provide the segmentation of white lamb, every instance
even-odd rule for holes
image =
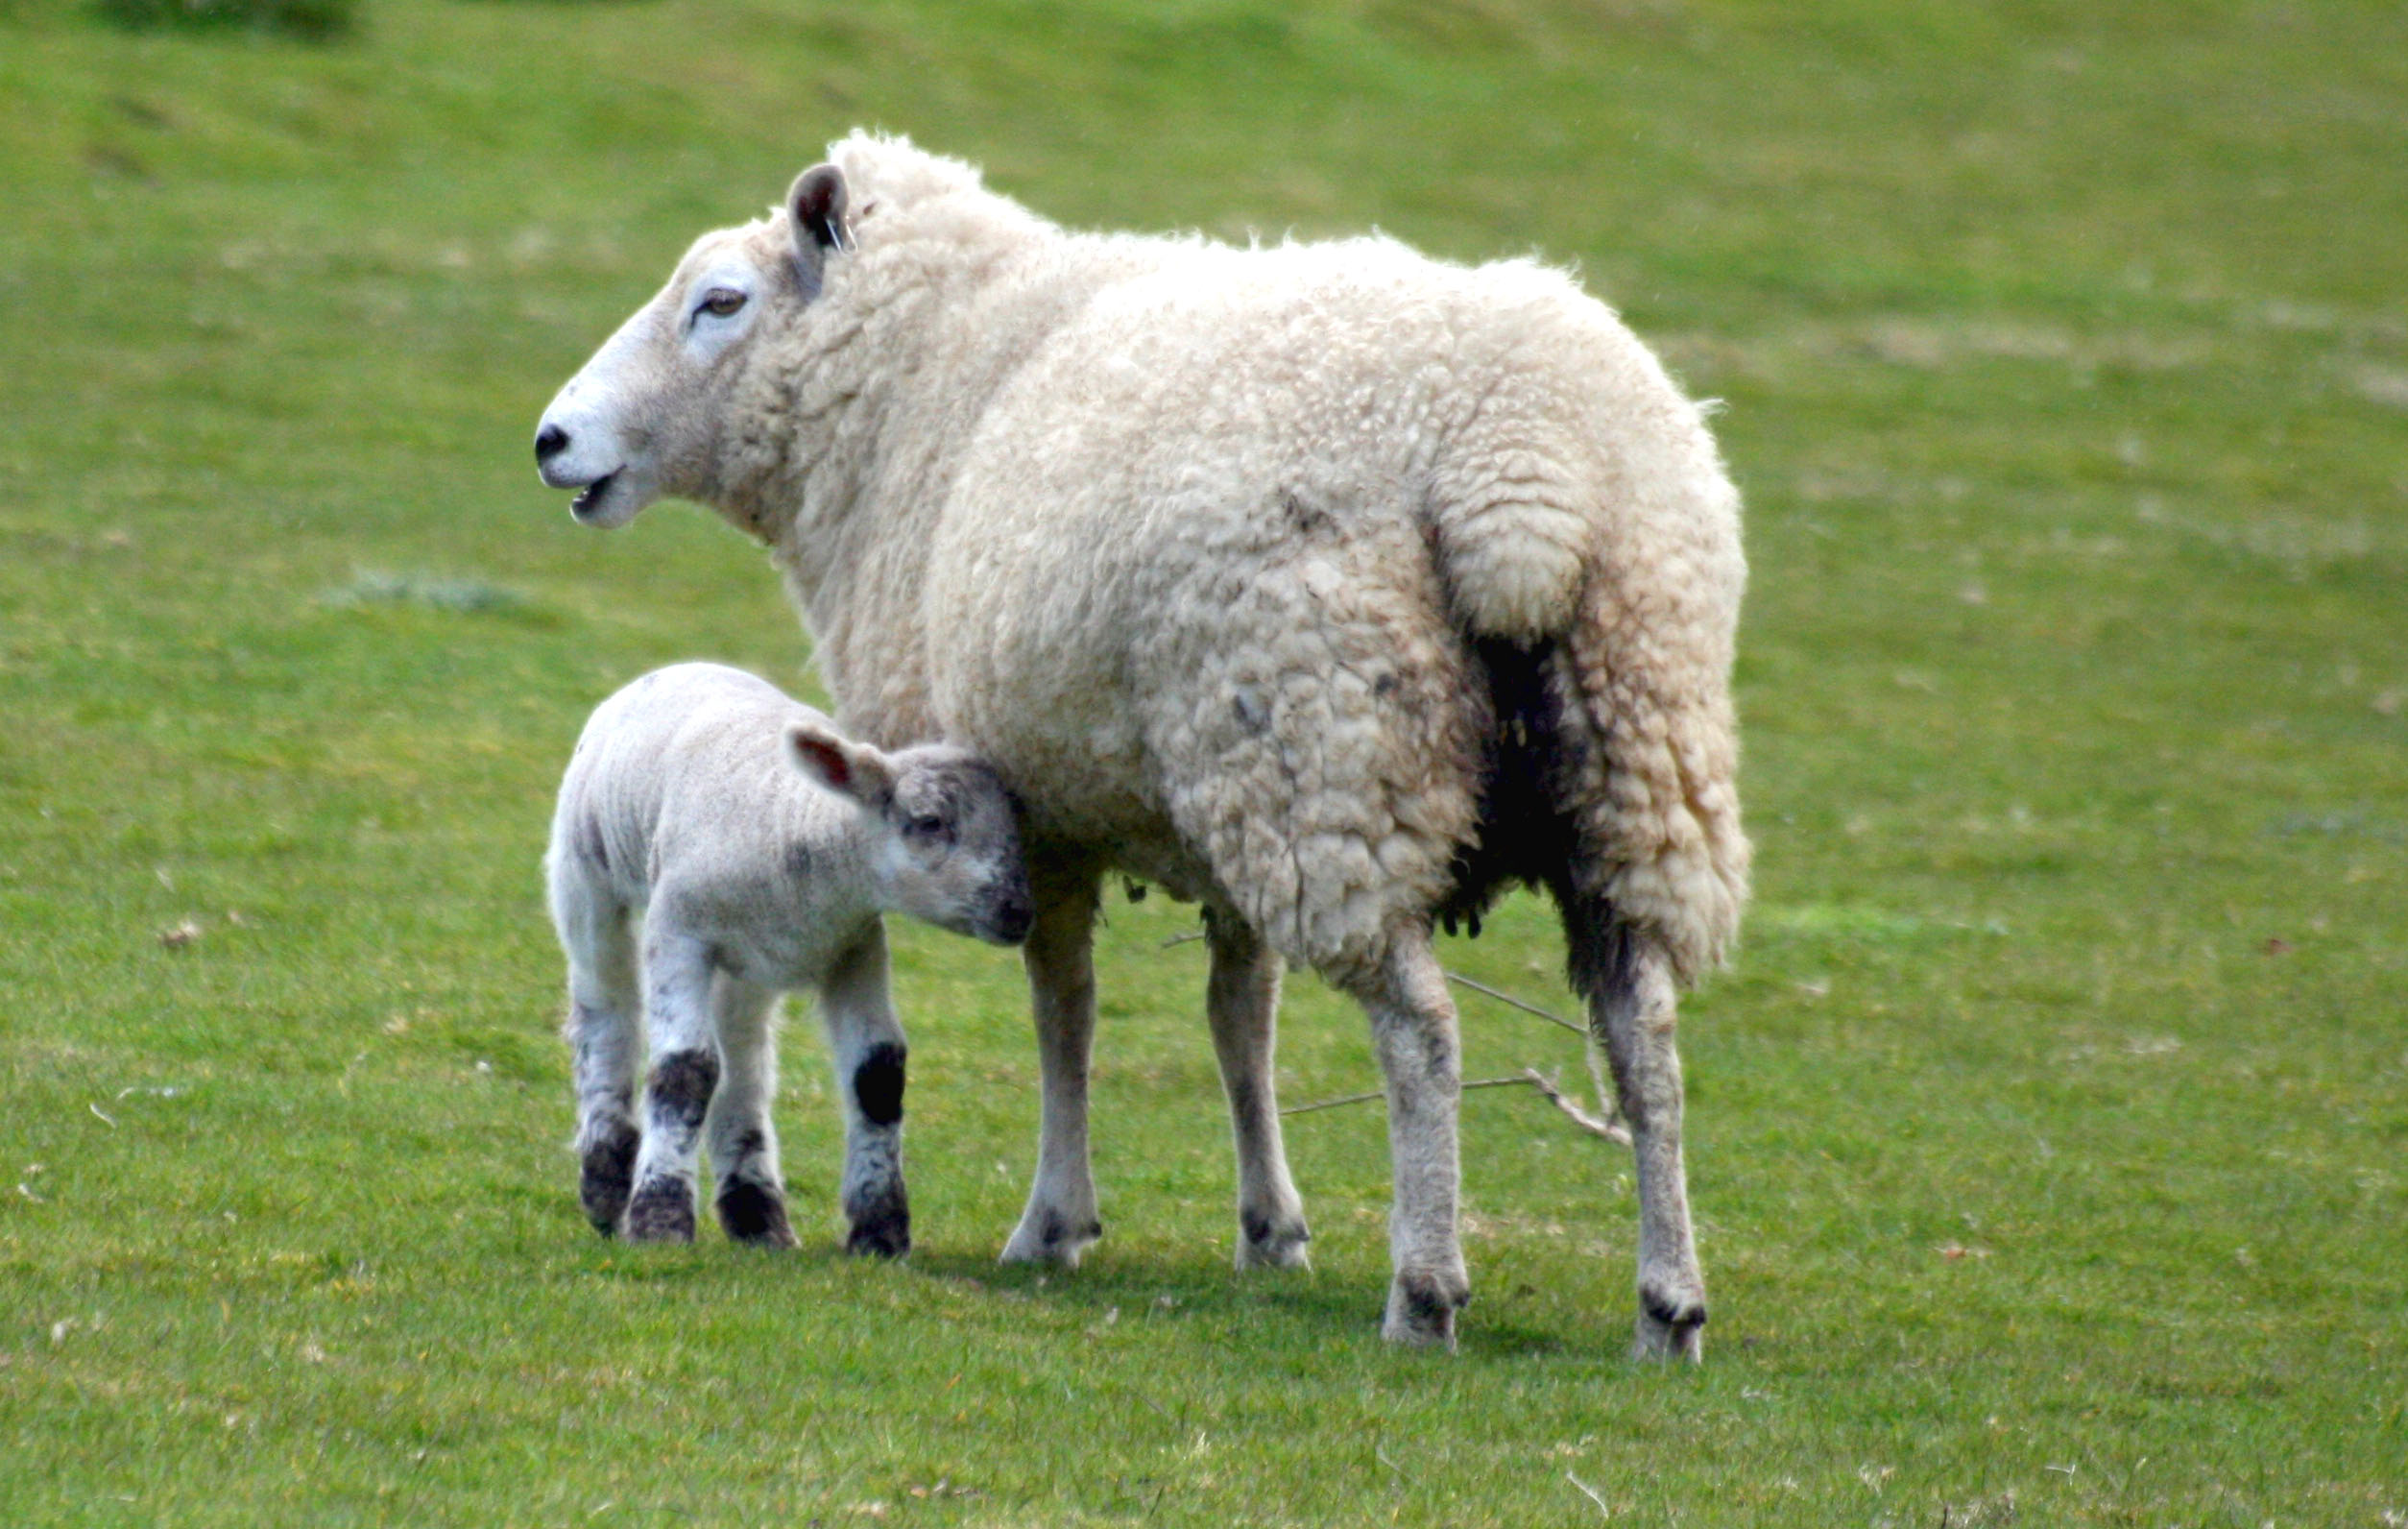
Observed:
[[[704,500],[772,547],[847,726],[886,745],[944,738],[990,759],[1025,805],[1037,918],[1026,950],[1042,1057],[1043,1123],[1034,1188],[1004,1256],[1073,1263],[1100,1229],[1087,1151],[1086,1088],[1095,1006],[1089,946],[1100,877],[1116,868],[1204,903],[1212,956],[1208,1008],[1237,1138],[1241,1265],[1303,1263],[1307,1227],[1283,1154],[1270,1066],[1281,959],[1312,966],[1366,1006],[1386,1081],[1394,1170],[1388,1337],[1445,1345],[1469,1290],[1457,1229],[1458,1034],[1432,932],[1521,882],[1549,889],[1637,1146],[1639,1351],[1696,1356],[1706,1308],[1683,1182],[1674,990],[1724,958],[1746,896],[1749,850],[1740,825],[1728,674],[1744,577],[1737,502],[1701,415],[1615,316],[1558,273],[1523,260],[1459,269],[1378,239],[1237,250],[1198,239],[1069,233],[983,187],[973,167],[858,133],[837,144],[767,220],[710,234],[550,404],[535,443],[542,473],[587,524],[618,526],[663,494]]]
[[[959,749],[935,744],[888,753],[843,738],[826,717],[752,674],[716,665],[687,663],[648,673],[607,699],[590,718],[562,784],[546,861],[549,905],[567,960],[583,1208],[598,1230],[640,1242],[693,1239],[697,1146],[708,1144],[719,1221],[735,1241],[792,1248],[771,1110],[775,1088],[774,1014],[782,991],[817,991],[848,1122],[841,1200],[851,1225],[848,1250],[900,1256],[911,1245],[900,1144],[907,1048],[889,1000],[882,911],[900,911],[999,944],[1024,938],[1032,913],[1012,800],[994,770]],[[650,1032],[650,1067],[642,1129],[633,1109],[639,1026]]]

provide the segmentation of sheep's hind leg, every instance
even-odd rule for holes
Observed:
[[[1601,901],[1577,897],[1563,900],[1573,981],[1588,1004],[1593,1043],[1603,1046],[1613,1074],[1622,1113],[1632,1131],[1640,1211],[1637,1278],[1639,1308],[1632,1353],[1637,1358],[1700,1360],[1707,1304],[1687,1200],[1681,1138],[1683,1086],[1675,1041],[1676,991],[1668,959],[1649,937],[1618,922]]]
[[[1238,1268],[1310,1268],[1306,1218],[1287,1162],[1277,1108],[1273,1061],[1282,962],[1234,912],[1207,909],[1204,920],[1212,957],[1207,1007],[1231,1117],[1238,1167],[1240,1237],[1235,1259]]]
[[[776,991],[738,981],[722,973],[713,981],[712,1003],[724,1071],[710,1103],[704,1132],[716,1184],[714,1206],[721,1226],[733,1241],[758,1247],[785,1250],[798,1246],[787,1213],[772,1110],[777,1083],[775,1038]]]
[[[1002,1262],[1048,1262],[1073,1268],[1101,1232],[1088,1146],[1088,1083],[1095,1014],[1092,936],[1097,903],[1097,877],[1091,869],[1069,869],[1031,855],[1036,919],[1023,950],[1039,1047],[1042,1088],[1039,1160],[1026,1209],[1001,1255]]]
[[[628,1201],[640,1136],[633,1109],[639,1035],[640,987],[625,910],[578,897],[561,898],[560,932],[568,956],[569,1007],[563,1032],[570,1047],[578,1124],[573,1148],[579,1161],[581,1208],[596,1230],[607,1238],[615,1232]]]
[[[1404,1345],[1454,1347],[1456,1312],[1469,1301],[1469,1286],[1457,1231],[1459,1175],[1457,1119],[1460,1086],[1459,1043],[1456,1011],[1427,929],[1400,932],[1378,969],[1345,984],[1367,1008],[1385,1084],[1393,1179],[1390,1237],[1393,1274],[1383,1328],[1384,1338]]]
[[[873,925],[869,934],[838,961],[822,990],[822,1013],[841,1096],[846,1102],[847,1134],[840,1199],[850,1225],[847,1252],[898,1258],[911,1250],[910,1213],[903,1167],[903,1136],[908,1047],[891,1004],[886,946],[881,926]]]
[[[648,1021],[651,1033],[651,1065],[645,1102],[645,1127],[636,1165],[635,1185],[623,1221],[623,1233],[630,1242],[692,1242],[695,1231],[695,1179],[701,1134],[722,1067],[712,1028],[711,971],[707,951],[698,941],[680,937],[648,939],[645,955]]]

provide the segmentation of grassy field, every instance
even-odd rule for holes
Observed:
[[[2408,13],[2395,4],[1934,5],[1749,6],[1716,0],[1057,0],[1053,3],[364,0],[345,40],[114,30],[72,0],[0,0],[0,1523],[52,1525],[629,1524],[2408,1525]],[[1536,252],[1572,263],[1707,395],[1747,499],[1754,581],[1739,675],[1760,893],[1740,964],[1688,1003],[1693,1181],[1715,1316],[1701,1371],[1626,1366],[1634,1208],[1625,1161],[1516,1088],[1466,1096],[1468,1312],[1452,1360],[1383,1349],[1385,1124],[1365,1105],[1290,1122],[1318,1270],[1299,1278],[1233,1275],[1230,1163],[1187,910],[1116,904],[1103,941],[1096,1129],[1107,1239],[1075,1276],[995,1268],[1034,1155],[1034,1063],[1013,959],[938,934],[901,934],[919,1251],[898,1268],[838,1257],[835,1108],[811,1026],[792,1030],[783,1120],[806,1250],[787,1257],[605,1246],[576,1212],[554,951],[536,878],[551,787],[587,709],[644,667],[710,655],[808,687],[806,649],[760,554],[704,515],[673,508],[597,537],[535,484],[527,445],[542,403],[702,229],[750,217],[852,124],[906,130],[1065,222],[1223,233],[1385,230],[1457,258]],[[1292,1104],[1375,1085],[1361,1015],[1299,979],[1286,1007],[1281,1084]],[[1518,900],[1452,966],[1566,1008],[1549,917]],[[1579,1065],[1561,1032],[1467,994],[1467,1075]]]

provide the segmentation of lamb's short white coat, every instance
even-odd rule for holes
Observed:
[[[844,722],[884,744],[945,737],[989,757],[1026,802],[1039,911],[1028,953],[1047,1086],[1037,1184],[1006,1255],[1074,1260],[1095,1227],[1083,1102],[1093,996],[1086,951],[1097,875],[1114,866],[1206,903],[1215,960],[1210,1006],[1240,1142],[1241,1262],[1300,1262],[1304,1229],[1269,1097],[1270,1022],[1280,959],[1315,967],[1366,1003],[1386,1070],[1397,1168],[1389,1335],[1443,1343],[1466,1288],[1455,1226],[1456,1021],[1430,945],[1433,916],[1476,910],[1501,882],[1538,881],[1563,905],[1575,968],[1637,1135],[1642,1209],[1640,1347],[1695,1353],[1703,1309],[1682,1183],[1672,993],[1725,958],[1747,892],[1728,676],[1745,571],[1736,498],[1698,408],[1622,323],[1561,273],[1526,260],[1457,268],[1379,238],[1245,249],[1192,239],[1069,233],[983,187],[976,170],[889,138],[855,133],[767,220],[708,235],[548,409],[537,446],[547,483],[580,488],[579,518],[617,525],[663,493],[705,500],[767,543],[804,614]]]
[[[545,863],[548,903],[567,960],[582,1203],[599,1231],[644,1242],[692,1238],[697,1149],[708,1141],[720,1220],[737,1240],[792,1246],[771,1108],[776,1090],[773,1015],[780,993],[802,989],[817,996],[849,1124],[842,1193],[854,1251],[905,1252],[910,1226],[900,1154],[906,1043],[889,998],[882,913],[901,911],[956,932],[1004,943],[1025,936],[1031,910],[1012,799],[992,769],[957,749],[933,744],[889,754],[843,737],[828,718],[742,669],[688,663],[647,673],[606,699],[590,717],[560,788]],[[636,1112],[638,1051],[648,1031],[650,1058],[644,1111]]]

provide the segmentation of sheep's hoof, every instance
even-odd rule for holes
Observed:
[[[773,1187],[739,1178],[728,1184],[717,1198],[715,1208],[720,1224],[731,1240],[743,1245],[777,1250],[795,1249],[800,1242],[792,1228],[783,1198]]]
[[[1050,1209],[1041,1211],[1033,1209],[1023,1218],[1000,1256],[1000,1263],[1044,1263],[1075,1270],[1087,1249],[1101,1236],[1101,1222],[1091,1215],[1075,1221]]]
[[[1311,1270],[1312,1266],[1308,1249],[1311,1233],[1300,1216],[1278,1218],[1248,1212],[1240,1216],[1240,1237],[1235,1254],[1235,1265],[1240,1272],[1257,1269]]]
[[[606,1136],[588,1147],[581,1161],[580,1191],[581,1208],[598,1232],[606,1238],[614,1234],[625,1212],[631,1194],[634,1164],[640,1139],[635,1126],[621,1121],[610,1128]]]
[[[1459,1271],[1401,1271],[1392,1281],[1382,1335],[1386,1341],[1408,1347],[1456,1348],[1455,1316],[1469,1300],[1468,1277]]]
[[[1702,1331],[1708,1316],[1702,1295],[1674,1296],[1652,1286],[1642,1286],[1640,1293],[1641,1310],[1636,1323],[1632,1355],[1635,1360],[1654,1362],[1685,1361],[1694,1364],[1702,1360]]]
[[[696,1221],[691,1187],[685,1179],[660,1178],[646,1181],[638,1189],[629,1203],[624,1221],[624,1236],[632,1243],[692,1243],[695,1235]]]

